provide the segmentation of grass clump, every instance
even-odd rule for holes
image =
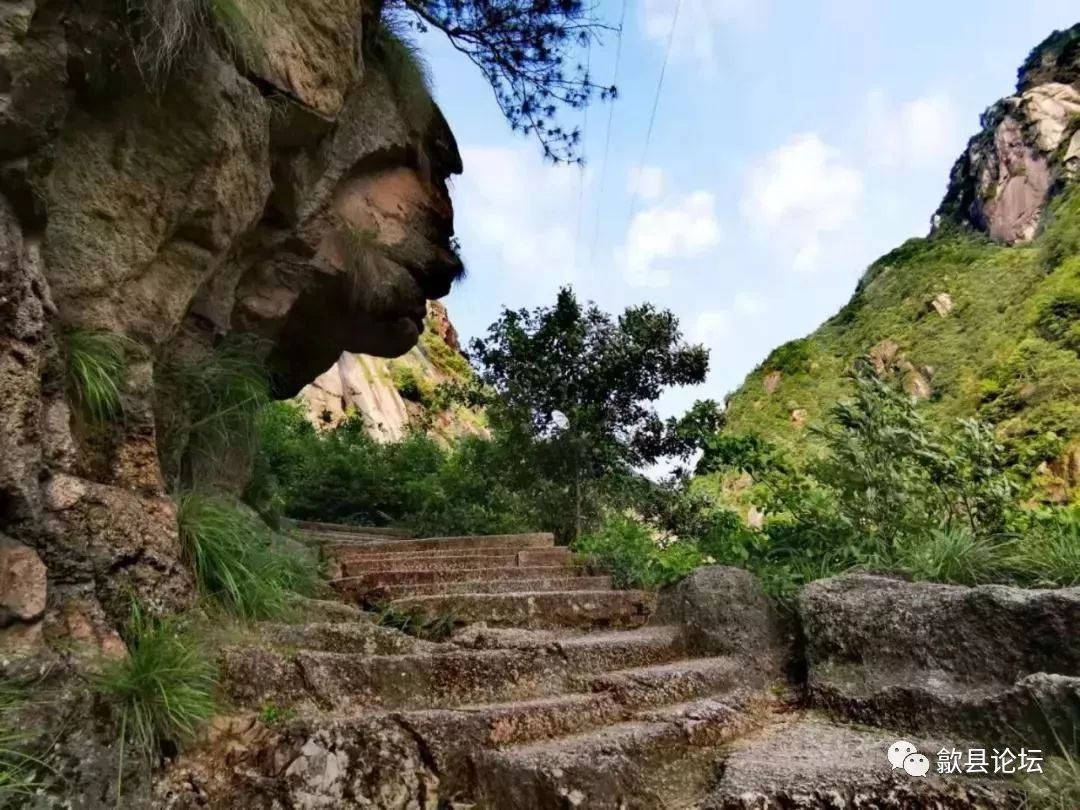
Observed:
[[[212,716],[215,706],[214,693],[216,686],[215,673],[208,659],[192,640],[182,632],[176,620],[149,616],[135,602],[126,630],[129,654],[126,658],[107,663],[91,680],[94,691],[111,704],[119,715],[119,757],[117,795],[122,795],[123,756],[129,741],[151,762],[165,741],[180,744],[192,740],[200,725]]]
[[[1023,785],[1026,795],[1024,806],[1028,810],[1074,810],[1080,806],[1080,759],[1073,755],[1049,757],[1043,764],[1043,772],[1024,776]]]
[[[608,521],[596,532],[584,535],[573,544],[574,551],[588,557],[595,567],[610,574],[613,584],[620,588],[657,588],[679,581],[704,562],[704,557],[696,547],[688,543],[677,541],[662,545],[646,525],[629,518],[622,517]]]
[[[66,333],[63,338],[66,384],[69,398],[75,403],[80,414],[88,421],[99,424],[118,418],[122,413],[121,391],[128,364],[127,353],[132,341],[118,333],[102,330],[90,330],[76,329]]]
[[[200,589],[230,612],[244,618],[257,619],[280,616],[287,609],[289,593],[311,594],[319,581],[315,558],[299,553],[291,553],[261,520],[223,497],[199,493],[189,493],[180,500],[178,519],[181,541],[186,559],[193,571]]]
[[[391,17],[382,19],[372,39],[369,51],[372,62],[387,78],[406,123],[417,132],[422,132],[427,128],[434,111],[432,92],[431,72],[418,47],[407,35],[405,23]]]
[[[160,86],[198,45],[216,41],[246,68],[255,68],[265,61],[264,41],[272,26],[278,0],[128,0],[127,6],[133,29],[134,51],[137,63],[150,85]]]
[[[169,360],[160,369],[157,381],[159,392],[158,417],[162,466],[172,490],[205,486],[220,482],[234,472],[237,480],[244,478],[256,448],[258,414],[270,401],[269,375],[263,361],[263,345],[255,339],[239,336],[228,338],[201,357],[189,360]]]
[[[1080,585],[1080,507],[1054,510],[1046,509],[1028,515],[1027,525],[1021,535],[1011,546],[1009,565],[1018,580],[1025,584],[1041,587],[1068,587]]]
[[[890,566],[906,574],[915,580],[970,585],[999,581],[1005,572],[1008,544],[995,542],[975,536],[971,531],[963,528],[941,528],[932,530],[925,538],[917,541],[907,540],[900,542],[897,546]]]
[[[44,783],[43,773],[52,770],[29,750],[29,735],[21,728],[17,713],[26,701],[25,690],[13,684],[3,682],[0,686],[0,807],[15,806],[19,800],[24,800],[33,795]]]

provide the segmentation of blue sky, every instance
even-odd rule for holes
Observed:
[[[652,142],[642,163],[647,123],[677,0],[628,0],[610,150],[604,160],[609,105],[600,104],[568,118],[586,127],[586,169],[545,165],[537,144],[510,132],[479,72],[434,32],[420,40],[434,77],[435,95],[459,141],[466,172],[452,181],[456,227],[470,275],[444,300],[464,339],[482,334],[504,305],[514,308],[551,304],[559,286],[567,283],[611,313],[645,300],[676,312],[687,336],[711,348],[711,372],[705,385],[666,395],[661,410],[675,414],[699,397],[723,398],[777,345],[808,333],[845,303],[869,262],[909,237],[925,234],[953,162],[977,127],[980,112],[1015,86],[1016,70],[1030,49],[1052,31],[1077,22],[1075,4],[1061,0],[943,0],[683,0]],[[615,51],[614,33],[590,55],[596,81],[611,81]],[[600,0],[599,14],[613,24],[618,21],[623,0]]]

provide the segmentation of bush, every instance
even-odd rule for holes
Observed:
[[[92,680],[93,689],[112,705],[119,716],[119,773],[123,774],[123,756],[128,743],[132,743],[150,760],[159,752],[163,742],[184,743],[193,738],[200,724],[209,719],[214,711],[215,674],[207,656],[188,638],[182,634],[175,620],[149,617],[134,603],[126,631],[129,653],[126,658],[108,663]]]
[[[655,588],[677,582],[703,563],[702,554],[691,544],[680,540],[662,547],[647,526],[628,518],[617,518],[606,523],[600,530],[583,536],[573,544],[573,549],[578,553],[588,556],[597,567],[609,573],[615,586],[621,588]]]
[[[91,422],[100,423],[120,417],[122,411],[120,390],[123,383],[127,367],[127,350],[132,344],[127,338],[117,333],[99,330],[72,330],[64,335],[63,348],[68,396],[76,405],[80,414]]]
[[[291,553],[259,519],[222,497],[200,493],[189,493],[181,498],[178,517],[181,541],[186,561],[191,567],[201,591],[238,616],[256,619],[278,616],[285,610],[289,592],[311,593],[319,580],[315,559],[303,553]]]
[[[813,347],[811,341],[807,338],[790,341],[782,345],[773,351],[762,365],[768,371],[779,371],[786,374],[795,375],[809,371],[813,357]]]

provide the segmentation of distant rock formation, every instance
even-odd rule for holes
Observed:
[[[321,428],[334,427],[354,411],[362,416],[371,436],[379,441],[399,441],[411,429],[423,430],[438,438],[447,439],[462,435],[488,436],[483,414],[458,406],[441,406],[429,400],[439,385],[463,380],[472,373],[459,347],[457,335],[442,303],[431,301],[428,306],[427,327],[419,344],[400,358],[390,359],[344,352],[334,364],[300,392],[311,422]],[[412,384],[413,390],[401,390],[403,377]]]
[[[1034,237],[1049,196],[1080,171],[1080,90],[1076,85],[1080,28],[1076,27],[1056,33],[1034,50],[1021,70],[1016,94],[1000,100],[982,115],[982,130],[974,136],[952,169],[948,191],[933,220],[934,230],[957,224],[983,231],[999,242],[1010,244],[1028,242]]]

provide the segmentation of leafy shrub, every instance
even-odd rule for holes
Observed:
[[[222,497],[200,493],[189,493],[181,498],[178,517],[180,536],[186,560],[191,567],[201,591],[231,611],[245,618],[264,618],[280,615],[286,607],[289,592],[312,593],[318,580],[317,566],[313,558],[305,553],[290,552],[259,519]]]
[[[437,534],[513,532],[543,528],[535,492],[516,485],[508,476],[516,458],[509,447],[476,437],[463,437],[448,448],[421,434],[411,433],[399,442],[381,444],[370,438],[360,418],[353,414],[333,430],[317,432],[294,403],[274,403],[260,416],[261,452],[256,464],[258,489],[250,487],[245,497],[257,505],[278,502],[290,517],[373,524],[399,523],[419,532]]]
[[[77,406],[80,414],[90,422],[101,423],[121,416],[122,406],[120,391],[127,368],[127,352],[132,342],[118,333],[99,330],[71,330],[64,335],[63,348],[68,396]]]
[[[756,474],[760,474],[775,466],[778,459],[776,448],[756,433],[738,434],[719,433],[706,440],[703,449],[703,455],[697,466],[696,473],[701,475],[719,471],[731,470]]]
[[[1056,342],[1073,351],[1080,353],[1080,291],[1069,291],[1043,303],[1039,310],[1035,323],[1036,329],[1040,336],[1049,341]]]
[[[700,552],[691,544],[679,540],[664,546],[655,539],[647,526],[628,518],[618,518],[608,522],[596,532],[584,535],[573,544],[573,550],[590,558],[596,566],[609,573],[615,586],[621,588],[656,588],[673,583],[683,578],[704,561]]]
[[[413,366],[401,363],[391,364],[393,384],[403,399],[419,404],[427,408],[432,406],[435,400],[435,392],[430,382],[421,378]]]
[[[772,371],[780,371],[786,374],[794,375],[809,371],[813,357],[813,346],[809,339],[804,338],[791,341],[782,345],[773,351],[763,364],[763,368]]]
[[[126,631],[129,653],[127,657],[107,663],[92,679],[92,687],[119,712],[119,774],[123,774],[123,756],[129,740],[149,759],[153,758],[165,741],[184,743],[193,738],[200,724],[209,719],[214,711],[215,674],[207,657],[189,638],[182,634],[175,620],[149,617],[134,603]]]

